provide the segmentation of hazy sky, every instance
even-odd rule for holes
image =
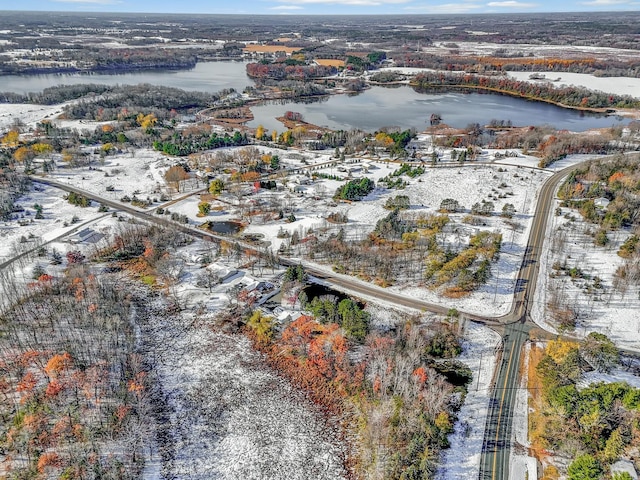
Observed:
[[[19,2],[0,0],[0,10],[86,11],[127,12],[190,13],[284,14],[402,14],[465,13],[583,11],[601,11],[640,10],[640,0],[450,0],[239,0],[234,1],[224,0],[42,0],[23,0]]]

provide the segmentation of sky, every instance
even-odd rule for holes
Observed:
[[[24,0],[15,3],[8,0],[0,0],[0,10],[55,11],[80,11],[176,13],[231,14],[427,14],[515,13],[530,12],[607,11],[640,11],[640,0],[461,0],[457,1],[449,0],[242,0],[233,2],[228,0],[185,0],[180,2],[173,0]]]

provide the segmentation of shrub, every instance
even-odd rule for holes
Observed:
[[[409,209],[410,205],[409,197],[405,195],[398,195],[393,198],[388,198],[384,206],[384,208],[391,210],[400,209]]]
[[[67,200],[70,204],[82,207],[87,207],[91,205],[91,200],[78,194],[74,192],[70,192],[66,197]]]
[[[361,178],[363,179],[350,181],[338,188],[334,196],[335,199],[349,200],[353,201],[360,200],[371,192],[375,186],[374,182],[368,178]]]

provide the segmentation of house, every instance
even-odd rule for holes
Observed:
[[[221,283],[227,283],[231,280],[238,276],[243,276],[244,274],[237,270],[227,268],[223,266],[213,263],[205,267],[213,272],[218,275]]]
[[[104,235],[89,228],[85,228],[76,233],[68,238],[68,241],[73,244],[86,243],[96,243],[102,239]]]

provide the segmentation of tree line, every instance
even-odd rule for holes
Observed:
[[[427,90],[431,88],[454,87],[474,87],[503,93],[520,97],[549,102],[571,107],[580,108],[604,109],[609,108],[640,108],[640,101],[628,95],[620,95],[598,92],[575,86],[557,87],[544,83],[535,83],[502,77],[492,77],[470,74],[435,72],[421,72],[414,77],[412,85],[419,90]]]

